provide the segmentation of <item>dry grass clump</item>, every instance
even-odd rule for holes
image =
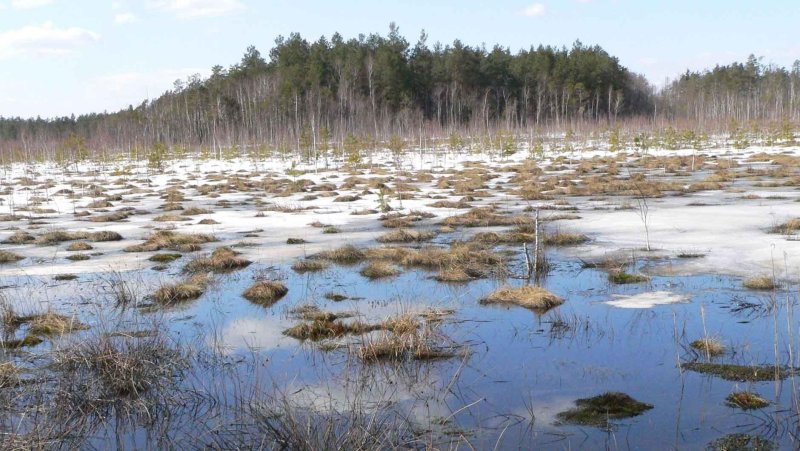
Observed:
[[[242,296],[252,302],[265,306],[271,306],[287,294],[289,290],[282,282],[276,281],[258,281],[244,292]]]
[[[207,218],[199,221],[198,224],[203,225],[214,225],[219,224],[221,223],[211,218]]]
[[[538,313],[543,313],[551,309],[564,303],[564,300],[543,288],[529,285],[519,287],[503,287],[491,293],[479,301],[483,304],[493,304],[516,305],[533,310]]]
[[[163,401],[164,391],[174,386],[182,371],[189,367],[185,354],[172,343],[166,335],[161,333],[144,335],[117,335],[98,333],[54,352],[54,368],[59,376],[59,398],[66,410],[85,413],[89,409],[94,409],[107,403],[122,399],[137,400],[139,406],[146,396]]]
[[[199,298],[205,291],[210,281],[208,276],[204,274],[198,274],[184,281],[163,285],[153,294],[153,300],[158,304],[164,306],[171,306]]]
[[[24,259],[24,257],[10,251],[0,250],[0,263],[12,263]]]
[[[52,312],[28,316],[23,318],[29,323],[29,328],[28,333],[41,336],[60,336],[75,331],[88,329],[88,327],[73,317],[62,315]]]
[[[327,339],[339,338],[348,335],[361,335],[379,329],[379,325],[372,325],[358,321],[346,322],[324,318],[319,318],[309,322],[301,323],[283,331],[283,334],[299,340],[306,340],[317,341]]]
[[[295,272],[299,273],[314,272],[321,271],[327,269],[329,265],[326,261],[322,260],[312,259],[297,260],[291,267]]]
[[[770,233],[780,233],[785,235],[789,235],[800,230],[800,218],[795,218],[787,221],[770,229]]]
[[[131,212],[127,211],[116,211],[111,213],[101,215],[91,216],[88,217],[88,221],[100,223],[101,222],[117,222],[126,220],[130,215],[131,217]]]
[[[733,392],[726,397],[726,405],[733,407],[737,407],[746,410],[758,409],[766,407],[770,404],[768,401],[761,397],[757,393],[746,391],[739,392]]]
[[[404,242],[402,243],[415,242],[420,242],[427,241],[435,237],[436,233],[432,231],[423,231],[409,230],[402,228],[400,228],[384,234],[377,238],[377,242],[385,243]]]
[[[238,253],[227,247],[220,247],[213,251],[210,256],[196,258],[188,263],[184,269],[188,272],[214,272],[218,273],[229,272],[244,268],[251,264],[252,262],[244,258],[238,256]]]
[[[170,263],[182,257],[182,254],[174,253],[162,253],[160,254],[155,254],[148,258],[149,261],[160,263]]]
[[[304,239],[302,238],[291,238],[291,237],[286,240],[286,244],[291,245],[305,244],[308,242]]]
[[[210,210],[198,207],[190,207],[181,211],[180,214],[182,216],[193,216],[198,215],[209,214],[214,213]]]
[[[363,250],[359,249],[352,245],[346,245],[339,248],[323,251],[313,256],[312,258],[328,260],[340,264],[354,264],[364,260],[366,256]]]
[[[589,237],[582,234],[562,232],[555,232],[557,233],[546,234],[543,241],[545,245],[556,246],[565,246],[580,245],[589,241]]]
[[[342,195],[333,199],[333,202],[353,202],[359,200],[360,200],[360,196],[356,195]]]
[[[153,221],[162,222],[172,222],[189,221],[190,218],[176,214],[164,214],[153,218]]]
[[[446,226],[482,227],[495,226],[507,226],[531,223],[532,219],[530,217],[522,215],[509,216],[496,213],[495,209],[491,207],[483,207],[479,208],[474,208],[463,214],[449,217],[444,219],[440,224]]]
[[[195,234],[172,231],[158,231],[148,237],[145,242],[137,245],[133,245],[125,248],[125,252],[150,252],[165,249],[179,251],[196,250],[201,244],[218,241],[213,235],[203,234]]]
[[[411,320],[405,318],[398,321],[391,319],[384,322],[383,327],[392,327],[392,329],[384,331],[377,336],[367,339],[357,350],[358,357],[366,363],[377,363],[384,362],[396,364],[412,360],[419,360],[426,361],[450,358],[454,356],[453,347],[450,342],[443,346],[444,337],[436,332],[431,322],[427,322],[419,326]]]
[[[635,273],[628,273],[622,270],[614,270],[609,273],[608,278],[609,282],[616,284],[632,284],[645,282],[650,279],[646,276],[641,274]]]
[[[111,231],[85,232],[72,232],[57,230],[53,230],[40,235],[35,240],[35,244],[42,245],[52,245],[67,241],[86,240],[96,242],[119,241],[124,238],[119,233]]]
[[[365,266],[360,272],[361,275],[372,280],[396,276],[402,272],[398,268],[383,261],[372,261]]]
[[[351,313],[336,313],[322,310],[314,304],[307,304],[295,308],[291,310],[291,313],[301,319],[307,321],[334,321],[338,319],[347,318],[353,316]]]
[[[773,290],[780,287],[779,286],[772,277],[764,276],[755,277],[749,278],[743,281],[743,286],[748,289],[755,290]]]
[[[24,244],[35,241],[37,239],[33,235],[27,232],[21,231],[16,231],[10,236],[5,240],[4,239],[3,244]]]
[[[66,249],[68,251],[86,251],[91,250],[94,248],[89,243],[82,241],[78,241],[80,242],[75,242],[70,244]]]
[[[73,254],[65,257],[67,260],[74,261],[83,261],[88,260],[92,257],[86,254]]]
[[[703,337],[705,338],[698,339],[689,344],[691,347],[705,354],[712,356],[718,356],[723,354],[726,352],[726,348],[724,344],[719,340],[715,338],[711,337]]]
[[[96,232],[91,232],[85,235],[85,238],[75,238],[78,239],[86,239],[90,241],[97,242],[103,242],[120,241],[124,238],[117,232],[111,231],[100,231]]]

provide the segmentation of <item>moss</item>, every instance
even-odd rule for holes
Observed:
[[[74,280],[78,278],[79,277],[73,274],[58,274],[53,277],[54,280],[59,281],[67,281]]]
[[[745,410],[758,409],[763,408],[769,405],[769,402],[755,393],[746,391],[734,392],[728,395],[726,399],[726,405],[733,407],[737,407]]]
[[[608,425],[609,420],[623,419],[638,416],[653,408],[652,405],[640,402],[626,394],[618,392],[608,392],[601,395],[589,398],[575,400],[576,407],[558,414],[558,419],[566,423],[603,427]]]
[[[340,233],[340,229],[334,226],[327,226],[322,229],[322,233],[327,234],[335,234]]]
[[[160,263],[169,263],[174,261],[182,257],[182,254],[176,253],[163,253],[159,254],[155,254],[148,258],[149,261]]]
[[[609,274],[608,277],[609,282],[616,284],[632,284],[645,282],[649,280],[647,276],[640,274],[635,274],[627,273],[623,271],[614,271]]]
[[[527,285],[520,287],[504,287],[493,292],[481,300],[481,304],[509,304],[524,307],[535,311],[538,313],[543,313],[557,306],[563,304],[564,300],[543,288],[534,286]]]
[[[243,293],[243,297],[254,303],[265,306],[270,306],[285,296],[289,290],[283,283],[276,281],[259,281],[250,287]]]
[[[732,433],[711,442],[706,446],[706,451],[771,451],[777,449],[774,444],[761,437],[743,433]]]
[[[325,298],[334,302],[340,302],[349,299],[351,299],[347,296],[342,294],[329,292],[331,293],[326,293],[324,296]]]
[[[286,242],[286,244],[291,245],[303,244],[307,243],[307,241],[301,238],[288,238]]]
[[[789,369],[785,367],[778,367],[767,365],[754,365],[750,366],[744,365],[714,363],[696,362],[687,362],[682,364],[682,367],[687,370],[719,377],[726,380],[744,382],[770,381],[777,379],[784,379],[789,376]]]

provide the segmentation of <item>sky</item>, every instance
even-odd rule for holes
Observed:
[[[207,76],[214,65],[230,66],[236,64],[251,43],[267,56],[276,37],[296,31],[311,41],[338,32],[346,38],[377,32],[385,35],[392,21],[413,46],[423,28],[427,32],[429,44],[459,39],[470,45],[499,44],[515,51],[540,44],[570,47],[577,39],[588,45],[598,44],[631,70],[645,75],[656,87],[687,70],[699,70],[746,59],[751,53],[763,58],[762,62],[788,66],[800,58],[800,4],[797,0],[543,0],[530,1],[496,0],[137,0],[0,0],[0,117],[51,117],[117,110],[156,97],[173,86],[174,80],[196,74]]]

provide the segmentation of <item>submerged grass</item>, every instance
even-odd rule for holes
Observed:
[[[745,365],[714,363],[700,362],[686,362],[681,364],[683,368],[694,372],[718,377],[730,381],[749,382],[770,381],[778,379],[784,379],[790,375],[790,368],[782,367],[776,367],[772,365]]]
[[[747,391],[742,391],[740,392],[733,392],[726,397],[726,405],[743,409],[744,410],[760,409],[768,406],[769,402],[756,393]]]

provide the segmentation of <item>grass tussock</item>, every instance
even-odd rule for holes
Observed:
[[[480,300],[482,304],[516,305],[522,307],[530,309],[538,313],[543,313],[551,309],[564,303],[564,300],[543,288],[529,285],[519,287],[503,287],[491,293],[487,296]]]
[[[254,303],[264,306],[271,306],[286,295],[289,291],[284,283],[277,281],[258,281],[247,289],[242,295],[245,298]]]
[[[71,244],[67,246],[66,250],[69,251],[86,251],[94,249],[92,245],[84,241],[79,241],[77,242],[71,243]]]
[[[16,231],[5,240],[1,243],[6,244],[26,244],[35,241],[36,237],[31,234],[27,232],[21,231]]]
[[[210,281],[208,276],[204,274],[198,274],[180,282],[162,285],[152,296],[154,301],[161,306],[172,306],[199,298],[205,291]]]
[[[316,272],[325,270],[329,267],[329,263],[323,260],[309,259],[302,259],[304,260],[299,260],[292,264],[291,268],[296,272],[301,274],[309,272]]]
[[[19,261],[25,258],[11,251],[0,250],[0,264],[5,263],[11,263]]]
[[[218,240],[212,235],[206,234],[185,233],[173,231],[157,231],[146,239],[144,243],[131,246],[125,248],[125,252],[152,252],[167,249],[182,252],[196,250],[203,244],[216,241]]]
[[[300,340],[321,341],[319,340],[339,338],[348,335],[361,335],[379,329],[381,326],[368,324],[358,321],[346,322],[334,319],[324,318],[318,318],[307,322],[301,323],[283,331],[284,335]]]
[[[543,241],[545,245],[554,246],[571,246],[583,244],[589,241],[589,237],[582,234],[562,232],[554,232],[556,233],[546,234]]]
[[[396,276],[401,273],[400,269],[383,261],[372,261],[367,264],[360,272],[361,275],[372,280]]]
[[[366,257],[364,251],[352,245],[346,245],[338,248],[321,252],[313,256],[313,258],[328,260],[340,264],[355,264],[363,261]]]
[[[35,238],[35,244],[40,245],[53,245],[68,241],[85,240],[95,242],[121,241],[123,238],[119,233],[112,231],[84,232],[73,232],[56,230],[43,233]]]
[[[764,276],[758,276],[756,277],[749,278],[743,281],[743,286],[748,289],[753,290],[773,290],[780,287],[779,286],[772,277]]]
[[[640,402],[624,393],[616,392],[609,392],[591,398],[579,399],[575,401],[576,407],[558,414],[556,418],[566,423],[600,427],[606,427],[611,420],[623,419],[638,416],[653,408],[653,405]]]
[[[432,231],[423,231],[409,230],[402,228],[401,228],[385,233],[377,238],[377,241],[383,243],[400,243],[421,242],[428,241],[435,237],[436,233]]]
[[[185,265],[185,271],[193,273],[204,272],[209,272],[222,273],[234,271],[249,266],[252,262],[239,256],[238,253],[227,247],[220,247],[213,251],[209,256],[196,258]]]
[[[418,327],[415,323],[411,324],[405,319],[399,321],[390,319],[384,322],[384,327],[392,328],[368,339],[357,349],[357,356],[366,363],[387,363],[396,364],[414,360],[425,361],[446,359],[456,356],[450,343],[443,344],[444,338],[435,331],[433,323],[428,322]]]
[[[641,274],[635,273],[628,273],[622,270],[614,271],[609,273],[608,278],[609,282],[616,284],[631,284],[642,283],[647,281],[650,279],[646,276]]]
[[[524,224],[528,224],[533,221],[530,217],[522,215],[509,216],[509,215],[498,214],[494,208],[488,207],[483,207],[479,208],[474,208],[465,213],[445,218],[440,225],[455,227],[457,226],[468,227],[510,226]]]
[[[72,317],[51,312],[29,316],[24,318],[29,324],[28,334],[51,337],[64,335],[71,332],[79,330],[85,330],[89,327]]]
[[[718,356],[723,354],[726,352],[726,348],[724,344],[719,340],[715,338],[711,337],[705,337],[694,341],[690,343],[690,346],[704,354],[712,356]]]
[[[787,221],[781,224],[775,226],[769,229],[770,233],[782,234],[789,235],[798,231],[800,231],[800,218],[795,218]]]
[[[148,260],[153,262],[162,263],[170,263],[182,257],[182,254],[176,253],[158,253],[160,254],[155,254],[149,257]]]
[[[739,408],[745,410],[760,409],[768,406],[769,402],[756,393],[747,391],[742,391],[740,392],[733,392],[726,397],[726,405]]]

